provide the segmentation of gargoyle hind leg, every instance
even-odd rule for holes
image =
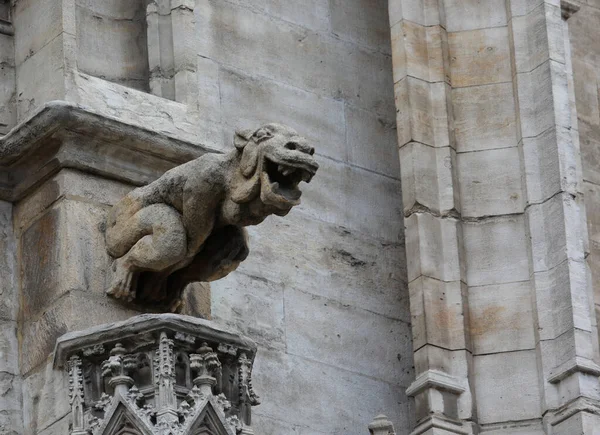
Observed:
[[[124,222],[118,223],[110,229],[113,238],[124,237],[129,237],[132,231],[141,236],[128,252],[113,263],[113,278],[106,292],[116,298],[132,301],[135,297],[134,280],[137,273],[144,271],[160,272],[183,260],[187,250],[187,238],[185,229],[178,211],[165,204],[154,204],[140,210]]]

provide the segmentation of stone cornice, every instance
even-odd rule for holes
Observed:
[[[38,183],[63,168],[72,168],[101,174],[106,177],[125,181],[135,185],[145,184],[171,167],[186,162],[207,152],[218,152],[202,144],[186,142],[153,130],[150,126],[143,128],[125,123],[115,118],[100,115],[84,107],[61,101],[54,101],[46,104],[0,139],[0,173],[0,199],[12,201],[18,200]]]
[[[453,376],[437,370],[432,369],[420,374],[414,382],[407,388],[406,393],[409,396],[415,396],[429,388],[446,391],[458,395],[466,391],[466,388],[462,385],[461,381]]]
[[[131,318],[125,321],[102,325],[85,330],[65,334],[57,340],[54,355],[54,368],[62,368],[69,357],[83,349],[88,349],[114,342],[125,342],[129,339],[140,341],[143,335],[155,335],[163,331],[168,331],[181,334],[181,337],[193,337],[198,340],[225,342],[245,352],[250,360],[254,359],[257,347],[253,341],[225,328],[215,326],[213,322],[194,317],[172,314],[143,314]]]

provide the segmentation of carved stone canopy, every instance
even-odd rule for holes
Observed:
[[[233,332],[216,328],[204,320],[186,316],[164,314],[160,315],[140,315],[123,322],[104,325],[83,331],[66,334],[57,340],[54,364],[56,369],[67,369],[69,381],[69,397],[72,413],[72,435],[109,435],[125,433],[151,435],[167,435],[208,434],[219,435],[254,434],[251,425],[251,407],[259,404],[259,397],[253,392],[251,375],[256,346],[252,341]]]

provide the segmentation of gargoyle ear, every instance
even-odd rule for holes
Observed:
[[[234,136],[234,143],[235,147],[239,150],[243,149],[253,136],[253,130],[237,130]]]

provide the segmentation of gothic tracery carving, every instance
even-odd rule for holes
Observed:
[[[186,435],[201,434],[224,435],[253,434],[251,426],[251,408],[260,402],[253,390],[251,376],[254,350],[241,348],[231,343],[206,339],[206,333],[200,338],[191,333],[183,340],[178,340],[182,335],[168,329],[117,339],[108,340],[91,352],[85,346],[70,350],[66,366],[69,380],[69,396],[73,422],[71,435]],[[89,374],[84,383],[83,366]],[[143,371],[149,372],[145,377],[139,374]]]

